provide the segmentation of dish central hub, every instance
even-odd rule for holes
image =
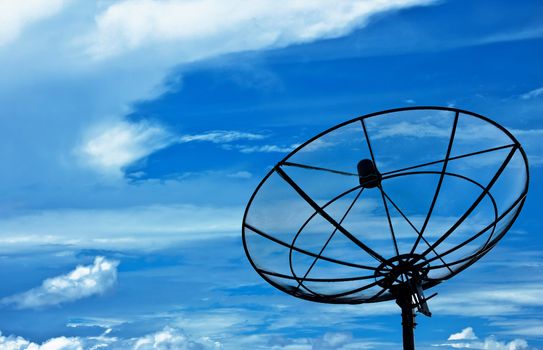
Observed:
[[[428,272],[429,266],[421,255],[415,254],[404,254],[392,258],[382,263],[375,271],[374,276],[378,285],[384,288],[391,289],[395,288],[395,286],[402,285],[413,282],[422,282],[426,277]]]
[[[381,182],[381,174],[377,170],[372,160],[368,159],[363,159],[358,163],[357,168],[359,177],[360,185],[364,188],[373,188],[379,186]]]

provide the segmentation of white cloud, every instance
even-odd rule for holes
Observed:
[[[92,127],[75,151],[83,163],[102,174],[116,178],[121,178],[124,174],[125,167],[137,161],[142,159],[159,150],[174,144],[196,142],[209,142],[217,144],[223,144],[243,140],[258,140],[268,137],[260,134],[229,130],[218,130],[206,132],[199,134],[189,134],[176,136],[161,125],[147,121],[131,122],[122,120],[102,124]]]
[[[13,304],[17,307],[22,309],[31,308],[36,308],[74,301],[94,295],[103,293],[112,287],[117,282],[117,267],[120,262],[113,260],[109,260],[103,257],[96,257],[92,265],[84,266],[78,266],[72,271],[67,274],[47,279],[38,287],[23,293],[15,295],[2,299],[2,303],[7,304]]]
[[[527,100],[535,98],[541,96],[543,96],[543,87],[542,87],[535,89],[521,95],[520,98],[524,100]]]
[[[0,100],[4,101],[2,114],[15,116],[0,120],[0,137],[3,141],[0,161],[12,170],[0,173],[0,182],[11,184],[3,194],[4,203],[20,203],[24,210],[37,203],[30,200],[20,201],[30,187],[39,189],[32,196],[45,206],[51,204],[68,207],[76,202],[85,205],[100,206],[144,192],[148,203],[162,201],[165,192],[173,193],[177,185],[170,182],[153,194],[148,182],[144,185],[117,187],[113,192],[97,191],[95,185],[101,186],[104,179],[121,178],[125,165],[142,159],[170,142],[166,130],[158,124],[128,123],[123,117],[134,110],[134,104],[156,98],[171,89],[169,82],[179,77],[179,67],[199,59],[215,57],[222,54],[291,44],[346,34],[363,25],[371,15],[431,2],[427,0],[374,0],[363,2],[352,0],[339,5],[321,0],[278,3],[270,0],[260,0],[249,3],[240,1],[135,1],[91,1],[73,2],[55,17],[25,29],[25,35],[11,45],[0,48]],[[124,54],[104,60],[94,60],[84,52],[92,47],[95,54],[112,53],[106,48],[110,44]],[[33,8],[52,8],[53,0],[34,1],[41,3]],[[10,6],[23,5],[22,1],[1,2]],[[243,60],[242,65],[253,66],[253,59]],[[231,13],[228,6],[237,6],[241,11]],[[82,162],[97,171],[93,172],[80,166]],[[228,26],[217,20],[232,21]],[[205,26],[213,26],[210,35]],[[144,202],[142,194],[136,201]],[[135,38],[133,43],[125,38]],[[74,147],[78,156],[74,157]]]
[[[221,343],[212,340],[208,337],[200,337],[195,339],[185,334],[181,329],[167,326],[160,331],[137,338],[126,339],[106,336],[111,332],[111,329],[106,330],[103,334],[97,337],[65,337],[63,336],[50,339],[41,344],[37,344],[19,336],[2,336],[0,331],[0,350],[79,350],[88,349],[90,350],[102,348],[116,350],[124,350],[128,349],[137,350],[218,350],[222,349]]]
[[[362,25],[374,14],[415,5],[431,3],[426,0],[391,0],[349,1],[334,3],[324,0],[305,0],[278,3],[272,0],[260,0],[249,2],[238,0],[228,2],[219,0],[189,1],[166,0],[162,1],[141,0],[119,2],[110,6],[96,18],[96,29],[89,37],[92,55],[100,58],[113,56],[137,49],[165,43],[175,43],[181,50],[183,60],[188,61],[220,54],[273,47],[280,47],[295,43],[309,42],[318,39],[341,36]]]
[[[468,327],[463,330],[459,333],[452,334],[448,339],[451,343],[438,344],[433,346],[448,347],[458,349],[464,348],[492,350],[519,350],[528,348],[528,343],[523,339],[517,339],[507,342],[497,340],[494,336],[487,337],[483,340],[477,340],[472,328]]]
[[[188,135],[184,135],[180,136],[178,142],[183,143],[198,141],[203,141],[215,143],[227,143],[235,141],[244,140],[258,140],[262,139],[266,137],[265,135],[236,131],[222,130],[217,130],[215,131],[211,131],[200,134]]]
[[[543,337],[543,319],[537,318],[531,318],[525,319],[519,318],[498,320],[491,322],[491,325],[500,327],[505,329],[500,333],[508,334],[512,334],[520,336],[535,337],[539,338]]]
[[[406,121],[402,121],[391,124],[385,124],[377,126],[372,130],[374,134],[369,136],[373,139],[378,139],[398,137],[429,138],[449,138],[451,134],[452,119],[424,118],[419,118],[419,120],[414,122]],[[507,140],[507,136],[497,128],[490,124],[476,124],[472,125],[465,125],[461,126],[461,130],[455,134],[455,140],[472,141],[476,142],[483,138],[499,140]],[[542,131],[541,129],[509,129],[514,136],[520,135],[529,136],[539,136]],[[451,112],[441,112],[447,114]]]
[[[461,332],[452,334],[449,336],[448,340],[472,340],[477,339],[477,336],[475,335],[472,327],[466,327],[468,328],[464,328]]]
[[[343,347],[345,344],[349,343],[352,339],[352,335],[348,333],[340,332],[326,332],[323,336],[313,347],[315,349],[334,349]]]
[[[163,247],[173,243],[190,240],[214,238],[225,235],[239,235],[239,221],[243,213],[243,207],[219,207],[186,205],[128,207],[116,209],[86,210],[52,210],[0,220],[0,245],[5,249],[21,250],[25,247],[54,245],[64,245],[82,247],[98,247],[105,248],[118,247],[120,243],[126,249],[132,248],[146,249]],[[238,174],[242,177],[248,174]]]
[[[543,137],[543,129],[510,129],[511,133],[516,136],[520,138],[527,137]]]
[[[465,42],[464,45],[477,45],[493,43],[506,42],[521,40],[525,40],[537,38],[541,38],[543,35],[543,28],[537,26],[533,28],[517,29],[510,31],[500,33],[492,34],[488,36],[476,39],[471,42]]]
[[[234,173],[228,174],[225,176],[232,178],[247,179],[252,178],[253,174],[247,171],[239,171]]]
[[[25,27],[33,23],[58,14],[64,7],[67,1],[63,0],[19,0],[15,1],[3,0],[0,3],[0,46],[5,45],[17,39]]]
[[[203,350],[222,349],[221,344],[206,337],[195,340],[189,338],[179,329],[169,327],[165,327],[164,329],[158,332],[144,336],[134,341],[132,349],[135,350],[165,350],[174,349],[185,350],[194,349]]]
[[[469,290],[471,286],[465,287],[470,291],[463,291],[443,294],[433,299],[431,305],[432,311],[440,314],[470,316],[477,315],[483,317],[522,314],[527,310],[534,307],[538,307],[543,305],[543,301],[540,296],[541,284],[537,283],[517,283],[512,287],[508,285],[493,285],[482,287],[478,286],[476,290]]]
[[[105,330],[112,329],[112,327],[122,325],[129,321],[125,319],[112,318],[88,317],[83,318],[79,318],[75,321],[66,323],[66,326],[71,328],[90,327],[99,327],[105,329]]]
[[[392,124],[380,126],[370,133],[370,138],[378,140],[382,139],[399,137],[422,138],[450,138],[450,125],[443,125],[435,124],[430,121],[421,120],[420,122],[412,122],[404,121]],[[508,128],[509,131],[520,141],[527,153],[529,158],[530,164],[539,166],[543,164],[543,148],[540,140],[543,135],[543,129],[520,129]],[[495,127],[489,124],[488,125],[466,126],[462,127],[461,132],[456,132],[455,139],[469,142],[473,142],[474,146],[483,139],[499,141],[504,143],[496,145],[506,145],[509,141],[508,137]],[[494,157],[489,155],[485,159],[490,163],[502,161],[502,156]],[[477,162],[473,162],[473,166],[482,165],[487,164],[478,159]]]
[[[287,145],[268,144],[260,145],[250,145],[232,144],[228,144],[222,145],[222,148],[228,150],[236,150],[242,153],[288,153],[292,151],[301,145],[297,143]],[[313,152],[328,147],[333,146],[333,144],[329,142],[318,139],[313,141],[304,147],[304,151],[308,152],[309,151]]]
[[[543,301],[540,296],[543,285],[539,283],[522,283],[517,280],[513,283],[504,280],[505,284],[485,284],[483,287],[480,283],[457,286],[459,290],[453,291],[436,289],[439,294],[428,303],[433,314],[445,316],[449,315],[453,316],[476,317],[491,319],[506,317],[517,321],[519,316],[524,317],[534,310],[538,310],[543,305]],[[336,305],[330,308],[326,308],[324,312],[331,315],[355,316],[372,315],[393,315],[398,313],[398,307],[392,302],[367,304],[362,308],[354,308],[344,305]],[[492,323],[495,325],[508,328],[510,334],[531,336],[542,334],[541,320],[528,322],[523,328],[514,322],[510,324],[501,322]]]
[[[19,336],[3,336],[0,331],[0,350],[83,350],[82,344],[78,338],[59,337],[50,339],[41,344],[41,345],[27,340]]]
[[[92,129],[76,151],[85,163],[104,174],[119,177],[123,176],[123,168],[132,163],[149,155],[150,154],[171,144],[174,140],[170,133],[162,126],[143,121],[143,122],[132,123],[125,121],[116,121],[111,124],[101,125]]]
[[[342,350],[365,349],[397,349],[399,344],[391,342],[384,342],[353,338],[350,333],[340,332],[326,332],[323,336],[316,338],[309,338],[305,337],[295,338],[284,338],[278,335],[266,334],[259,334],[258,339],[251,339],[247,336],[245,342],[240,342],[236,348],[251,348],[281,350]]]
[[[374,0],[362,2],[356,1],[344,2],[340,5],[323,0],[301,1],[278,4],[271,0],[259,0],[254,2],[209,0],[199,1],[166,1],[136,0],[114,3],[96,16],[96,28],[90,36],[91,50],[96,57],[106,57],[141,48],[163,44],[169,48],[158,57],[163,68],[178,64],[227,53],[283,46],[343,35],[365,24],[372,15],[386,11],[412,6],[433,3],[428,0],[396,0],[390,1]],[[135,125],[131,129],[129,124],[121,122],[91,139],[84,145],[83,150],[89,163],[104,173],[121,176],[123,167],[172,142],[163,140],[163,134],[141,133],[141,125]],[[213,131],[205,134],[181,136],[177,142],[206,141],[217,143],[230,142],[237,140],[256,140],[264,137],[261,135],[231,131]],[[298,145],[268,145],[255,146],[234,146],[242,153],[272,152],[287,153]],[[142,136],[137,140],[133,141],[135,135]]]

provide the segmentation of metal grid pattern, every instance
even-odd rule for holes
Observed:
[[[244,216],[242,232],[244,249],[254,269],[269,283],[283,291],[297,297],[318,302],[356,304],[398,299],[398,290],[408,288],[414,296],[456,275],[486,254],[505,234],[518,216],[527,195],[529,178],[527,157],[521,145],[510,132],[492,120],[472,112],[446,107],[412,107],[394,109],[358,117],[327,130],[305,142],[275,165],[258,186],[250,199]],[[367,126],[370,120],[415,111],[434,113],[448,113],[453,122],[446,138],[446,148],[441,158],[380,172],[378,154]],[[380,177],[376,189],[364,188],[362,181],[326,199],[314,198],[306,191],[303,181],[293,179],[289,171],[293,169],[331,174],[339,177],[360,180],[359,173],[312,164],[297,162],[295,156],[323,137],[346,126],[354,126],[357,122],[360,126],[361,138],[365,140],[367,153]],[[259,205],[257,198],[270,181],[272,176],[282,180],[310,209],[310,214],[294,225],[284,230],[290,234],[288,241],[274,232],[267,232],[253,216],[252,208]],[[372,247],[356,232],[347,228],[344,223],[369,191],[378,191],[383,211],[382,219],[388,229],[390,249],[386,255]],[[479,193],[463,213],[454,218],[454,222],[432,239],[428,235],[429,224],[435,215],[436,203],[446,200],[442,190],[447,186],[446,179],[463,181],[477,188]],[[398,195],[387,190],[387,183],[395,179],[406,179],[414,176],[437,178],[430,204],[418,227],[397,201]],[[465,153],[453,155],[452,150],[456,141],[465,137],[457,126],[461,118],[468,119],[473,118],[506,139],[507,143]],[[507,152],[501,163],[486,183],[450,169],[452,163],[476,157],[494,156],[497,152]],[[514,156],[522,166],[515,166],[514,171],[519,173],[524,182],[511,194],[514,198],[508,202],[494,197],[493,188],[506,170],[514,168],[511,162]],[[463,224],[484,202],[490,203],[486,225],[470,232],[467,236],[451,245],[447,239],[458,234]],[[357,247],[359,254],[368,258],[362,263],[345,258],[327,255],[327,249],[336,236],[347,240]],[[255,249],[251,240],[256,237],[269,243],[270,248],[283,249],[289,253],[277,258],[288,265],[288,270],[281,271],[268,267],[269,257],[260,258],[259,254],[267,249]],[[313,237],[306,229],[317,218],[327,223],[331,230],[327,237],[314,235],[317,248],[310,249],[298,244],[302,236],[306,239]],[[408,251],[400,249],[395,224],[401,218],[415,233],[411,247]],[[312,272],[320,262],[358,272],[344,277],[340,272],[334,276],[312,276]],[[344,200],[348,204],[341,215],[330,215],[329,208]],[[454,256],[471,244],[482,241],[478,248],[460,256]],[[304,256],[305,264],[300,273],[296,266],[294,255]],[[271,221],[289,220],[269,213]],[[348,287],[336,289],[330,287],[346,283]],[[433,271],[440,271],[441,276],[432,275]],[[330,183],[321,183],[325,188]]]

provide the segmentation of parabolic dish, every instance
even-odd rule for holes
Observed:
[[[511,133],[495,122],[478,114],[453,108],[439,107],[414,107],[390,110],[359,117],[337,125],[308,140],[284,158],[266,175],[253,194],[246,209],[243,222],[243,242],[246,253],[256,271],[270,284],[291,295],[318,302],[355,304],[395,299],[394,287],[404,284],[417,285],[424,290],[452,277],[482,257],[504,236],[520,212],[528,190],[528,164],[524,150]]]

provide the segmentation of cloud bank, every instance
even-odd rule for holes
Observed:
[[[67,2],[64,0],[20,0],[16,1],[0,1],[0,46],[8,44],[17,39],[23,30],[29,25],[57,14],[63,9]]]
[[[109,336],[111,329],[106,330],[101,336],[95,337],[64,337],[64,336],[52,338],[40,344],[28,340],[22,337],[13,335],[5,336],[0,332],[0,350],[77,350],[90,349],[133,350],[168,350],[172,349],[179,350],[218,350],[222,349],[222,344],[207,337],[202,337],[195,339],[188,336],[179,328],[166,326],[162,330],[136,338],[127,339],[112,337]]]
[[[67,274],[47,279],[40,286],[20,294],[15,295],[2,299],[2,303],[7,304],[12,304],[21,309],[33,308],[37,308],[69,302],[103,293],[115,285],[117,278],[117,267],[119,262],[115,260],[109,260],[103,257],[97,256],[92,265],[82,266],[78,266],[72,271]]]
[[[19,336],[3,336],[0,331],[0,350],[83,350],[82,343],[78,338],[70,337],[71,338],[63,337],[58,337],[50,339],[41,344],[34,343]]]
[[[450,335],[448,340],[452,342],[436,345],[433,346],[439,346],[457,349],[467,348],[474,349],[497,350],[519,350],[528,348],[528,343],[523,339],[515,339],[509,342],[499,341],[494,336],[490,336],[482,340],[478,340],[478,338],[471,327],[467,327],[460,332]]]
[[[138,49],[166,43],[174,43],[181,49],[186,59],[193,60],[220,54],[273,47],[281,47],[292,44],[312,41],[317,39],[337,37],[345,34],[367,22],[368,18],[377,13],[431,2],[423,0],[392,0],[346,1],[339,3],[334,3],[324,0],[302,0],[278,3],[272,0],[260,0],[248,2],[239,0],[229,1],[214,0],[192,1],[167,1],[137,0],[135,1],[121,1],[110,6],[96,18],[96,28],[89,36],[89,52],[96,58],[106,58]]]
[[[206,337],[195,340],[193,340],[186,336],[181,330],[167,326],[162,330],[152,334],[147,335],[136,340],[133,345],[132,350],[157,350],[180,349],[217,350],[222,349],[221,344]]]
[[[323,1],[298,0],[279,4],[270,0],[258,0],[254,2],[209,0],[198,1],[148,0],[85,2],[76,3],[65,0],[23,0],[14,2],[4,1],[0,6],[0,37],[5,38],[0,45],[0,99],[3,103],[3,114],[13,116],[0,121],[0,134],[5,152],[0,152],[0,161],[11,166],[12,171],[0,174],[0,181],[12,184],[3,197],[7,204],[16,201],[28,184],[39,187],[41,201],[59,203],[58,187],[72,196],[59,206],[69,206],[76,201],[87,201],[96,193],[94,185],[103,183],[106,177],[122,178],[126,167],[175,142],[165,127],[153,122],[131,122],[125,117],[135,110],[135,103],[155,99],[172,89],[171,80],[178,80],[180,69],[193,62],[228,54],[281,47],[345,35],[363,26],[375,15],[433,2],[428,0],[391,0],[345,1],[340,4]],[[219,142],[235,137],[245,137],[238,140],[257,140],[247,134],[184,134],[184,140]],[[290,149],[286,146],[272,144],[239,149],[245,152],[277,152]],[[135,191],[133,187],[120,189],[116,197]],[[110,203],[112,198],[106,198],[103,203]]]
[[[239,235],[239,219],[243,213],[243,208],[238,206],[227,206],[221,207],[186,205],[157,205],[153,206],[127,207],[118,209],[84,210],[51,210],[29,215],[15,217],[0,221],[0,246],[7,251],[13,249],[19,251],[25,247],[59,245],[83,248],[109,248],[118,249],[120,245],[125,249],[154,249],[185,241],[233,236]],[[250,177],[250,173],[232,174],[242,179]]]

